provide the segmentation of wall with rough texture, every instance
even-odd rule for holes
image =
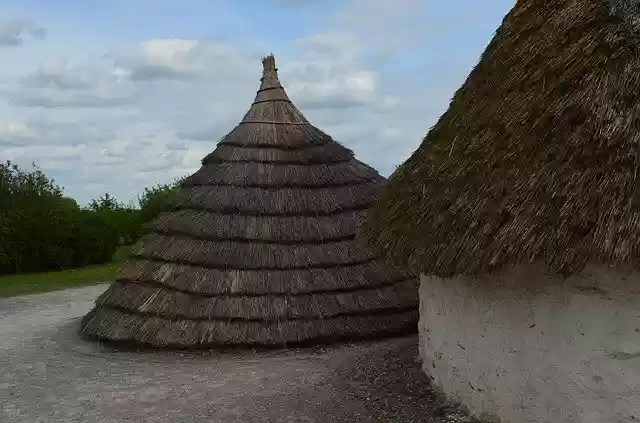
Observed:
[[[488,419],[498,417],[505,423],[577,423],[640,422],[640,275],[625,271],[593,266],[577,276],[567,279],[545,275],[541,268],[522,267],[480,279],[468,278],[446,279],[422,276],[420,292],[421,307],[420,332],[420,348],[424,369],[451,398],[462,402],[474,414]]]

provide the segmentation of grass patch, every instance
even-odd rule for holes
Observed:
[[[0,277],[0,298],[4,298],[13,296],[48,292],[63,289],[87,286],[108,282],[112,282],[115,278],[118,269],[128,256],[129,247],[121,247],[114,255],[113,262],[102,265],[89,266],[81,268],[41,273],[35,273],[12,275],[4,276]]]

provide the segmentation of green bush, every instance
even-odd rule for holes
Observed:
[[[30,171],[26,171],[9,162],[0,165],[0,274],[22,273],[61,269],[110,261],[119,241],[118,230],[103,216],[96,212],[80,210],[75,200],[62,196],[62,189],[35,167]]]
[[[161,212],[165,211],[170,207],[170,203],[172,199],[177,193],[180,188],[180,185],[183,179],[178,179],[170,184],[161,184],[151,188],[145,188],[141,196],[138,197],[140,211],[139,212],[139,221],[141,224],[145,224],[149,222],[159,215]]]
[[[120,243],[120,235],[117,227],[100,213],[88,210],[78,210],[76,214],[75,221],[74,232],[69,244],[74,253],[74,266],[84,266],[94,264],[99,264],[111,261]]]
[[[76,201],[63,195],[62,188],[33,165],[31,170],[24,170],[10,162],[0,163],[0,275],[49,271],[110,262],[119,246],[131,245],[138,240],[143,231],[143,225],[150,221],[167,208],[172,197],[177,191],[181,181],[146,189],[139,198],[139,208],[122,204],[108,193],[91,202],[86,208],[79,207]]]

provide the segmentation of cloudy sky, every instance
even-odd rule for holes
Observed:
[[[3,0],[0,4],[0,160],[11,160],[25,167],[34,162],[65,188],[65,193],[84,203],[108,191],[123,201],[134,200],[144,187],[167,182],[198,169],[201,158],[214,149],[217,141],[240,120],[253,99],[261,73],[260,57],[275,52],[282,82],[294,102],[313,123],[356,152],[357,156],[387,176],[417,147],[426,131],[433,125],[486,46],[513,0],[459,0],[455,2],[416,0]]]

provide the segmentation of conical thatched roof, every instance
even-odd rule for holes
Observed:
[[[134,249],[135,259],[123,268],[117,280],[98,300],[96,307],[82,322],[82,334],[89,337],[157,346],[200,347],[229,344],[254,344],[277,345],[307,341],[366,338],[416,330],[418,297],[416,279],[377,260],[355,236],[364,213],[385,180],[373,169],[356,160],[353,153],[310,124],[291,102],[279,82],[273,56],[263,58],[264,72],[256,98],[241,123],[222,139],[215,150],[205,158],[201,169],[185,180],[173,210],[163,214],[150,225],[151,231]]]
[[[474,70],[452,100],[450,107],[428,134],[419,148],[389,181],[364,228],[374,248],[423,273],[444,276],[458,274],[479,275],[503,266],[535,261],[564,274],[579,272],[588,263],[625,263],[638,268],[640,256],[640,40],[638,0],[520,0],[506,17]]]

